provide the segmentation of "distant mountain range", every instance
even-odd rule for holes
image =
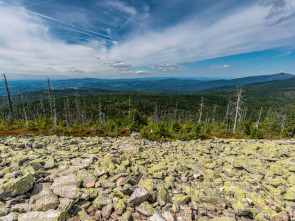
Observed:
[[[286,99],[295,101],[295,77],[283,80],[278,80],[265,82],[261,82],[244,85],[243,86],[242,88],[247,95],[253,95],[265,98],[272,98],[284,100]],[[236,87],[232,86],[223,86],[225,87],[220,87],[212,88],[202,91],[204,93],[231,93],[235,91],[236,91]]]
[[[254,86],[245,86],[245,88],[261,88],[265,87],[269,88],[272,83],[267,86],[267,82],[274,82],[280,87],[290,82],[290,79],[295,82],[295,75],[283,73],[278,74],[255,76],[226,80],[223,79],[219,80],[212,80],[212,78],[155,78],[119,79],[103,79],[89,78],[60,80],[50,80],[51,87],[59,96],[73,94],[90,95],[129,91],[149,93],[187,94],[208,92],[229,91],[236,87],[238,85],[245,85],[254,84]],[[21,86],[24,92],[30,92],[46,90],[47,88],[47,80],[7,80],[12,94],[17,94],[20,92],[19,87]],[[0,96],[6,95],[6,91],[2,82],[0,89]],[[29,93],[36,98],[41,96],[41,93],[36,93]],[[287,82],[281,84],[279,82]]]

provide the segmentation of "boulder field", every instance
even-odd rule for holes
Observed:
[[[129,221],[136,220],[167,221],[212,220],[216,221],[245,220],[295,220],[295,140],[227,140],[219,139],[191,141],[187,142],[181,141],[162,143],[145,140],[134,136],[118,138],[87,137],[83,138],[50,136],[46,137],[26,137],[9,137],[0,139],[0,221],[59,221],[114,220]]]

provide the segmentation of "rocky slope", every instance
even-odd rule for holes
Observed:
[[[102,138],[96,137],[80,138],[51,136],[53,137],[42,137],[4,138],[0,139],[0,220],[11,221],[15,220],[26,221],[54,221],[119,220],[125,221],[134,220],[167,221],[180,220],[286,220],[295,219],[295,141],[214,140],[166,143],[161,144],[131,137],[117,138]]]

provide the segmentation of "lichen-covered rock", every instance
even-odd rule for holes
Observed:
[[[77,174],[77,175],[78,180],[80,180],[82,184],[82,185],[86,186],[86,184],[90,182],[94,182],[96,181],[96,177],[91,173],[84,169],[85,170],[79,170]]]
[[[5,206],[5,204],[0,201],[0,217],[5,216],[10,212],[10,209]]]
[[[177,219],[175,215],[173,214],[171,213],[173,212],[168,211],[164,211],[166,212],[162,213],[163,218],[167,221],[176,221]]]
[[[98,209],[102,209],[105,206],[112,203],[112,199],[110,198],[105,194],[99,194],[99,195],[93,202],[93,203]]]
[[[177,194],[173,196],[172,201],[178,205],[183,205],[187,203],[188,201],[189,203],[190,197],[190,196],[185,195],[181,194]]]
[[[141,214],[148,217],[151,216],[156,212],[151,205],[147,202],[144,202],[142,203],[138,206],[136,208],[137,211]]]
[[[59,199],[59,203],[58,210],[61,211],[69,211],[72,207],[74,205],[75,201],[70,199],[65,198],[61,198]]]
[[[80,221],[84,221],[91,220],[91,218],[86,212],[82,210],[83,211],[78,212],[79,220]]]
[[[81,181],[73,174],[69,174],[71,175],[63,176],[62,176],[54,180],[54,182],[51,187],[54,193],[55,194],[61,197],[71,199],[78,199],[81,195],[81,193],[79,187],[78,187],[81,183]]]
[[[51,169],[56,166],[56,160],[52,158],[48,158],[50,159],[46,160],[46,162],[44,166],[45,169]]]
[[[114,207],[116,214],[121,215],[122,215],[122,214],[124,211],[126,207],[125,203],[123,199],[115,198],[113,200]]]
[[[125,212],[120,219],[120,221],[133,221],[133,217],[131,213],[129,212]]]
[[[113,205],[111,204],[104,206],[102,210],[102,217],[107,220],[110,216],[112,212],[113,208]]]
[[[32,205],[32,209],[36,211],[46,211],[51,209],[52,210],[56,209],[59,204],[59,200],[57,196],[47,187],[45,187],[39,194],[32,197],[33,198],[31,203],[33,203]]]
[[[170,198],[167,191],[164,187],[160,187],[158,191],[158,193],[157,200],[160,205],[161,206],[165,206],[167,202],[171,201],[170,200],[169,198]]]
[[[88,137],[80,138],[51,136],[43,137],[0,138],[0,202],[0,221],[12,214],[10,218],[16,220],[15,215],[25,216],[29,220],[57,220],[64,219],[62,214],[70,213],[70,221],[91,220],[140,220],[149,218],[168,221],[181,220],[239,220],[244,221],[252,219],[259,220],[290,220],[295,219],[295,165],[294,161],[295,153],[295,140],[255,140],[219,139],[191,141],[179,141],[163,143],[127,137],[112,138],[108,137]],[[31,207],[35,210],[41,210],[31,212]]]
[[[11,213],[10,213],[7,215],[3,217],[0,217],[0,221],[18,221],[18,215],[19,217],[18,213],[13,212]]]
[[[81,183],[81,179],[80,181],[74,174],[68,174],[70,175],[62,176],[61,176],[55,179],[51,187],[51,188],[55,188],[60,187],[73,185],[78,187],[78,185],[79,187]]]
[[[71,199],[78,199],[81,195],[80,189],[77,186],[73,185],[68,185],[70,186],[65,186],[57,187],[53,188],[53,190],[54,194],[55,194],[61,197]]]
[[[33,175],[29,173],[28,173],[23,176],[14,180],[8,182],[1,185],[0,186],[0,199],[4,198],[5,197],[11,197],[15,196],[28,192],[33,187],[34,183],[35,180]]]
[[[27,203],[23,203],[21,204],[16,204],[11,207],[11,212],[24,213],[28,212],[32,210],[31,206]]]
[[[20,221],[66,221],[68,217],[67,213],[54,210],[49,210],[45,212],[36,211],[30,212],[23,214],[20,215],[18,219]]]

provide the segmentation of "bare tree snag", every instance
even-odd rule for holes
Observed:
[[[234,135],[236,133],[237,125],[238,118],[240,111],[239,112],[240,108],[240,107],[242,96],[242,90],[240,85],[238,86],[237,95],[237,99],[236,106],[235,117],[233,131]]]
[[[257,119],[256,126],[256,128],[258,131],[260,124],[262,111],[262,106],[259,113],[258,121]]]
[[[7,75],[3,74],[5,86],[6,86],[7,93],[9,104],[9,111],[10,115],[9,113],[10,122],[10,126],[12,126],[13,118],[13,108],[12,104],[11,95],[8,85],[6,76]]]
[[[230,95],[229,99],[226,111],[225,122],[226,120],[226,126],[225,135],[227,135],[229,124],[229,117],[231,105],[231,97]]]
[[[24,99],[22,91],[22,88],[20,87],[21,96],[23,109],[24,116],[26,123],[26,127],[28,131],[29,129],[29,124],[27,116],[27,114],[25,106]]]
[[[203,103],[204,99],[202,95],[201,100],[201,102],[199,112],[199,117],[198,124],[201,124],[202,116],[203,109],[204,105]]]
[[[57,128],[57,119],[56,106],[56,102],[54,97],[53,102],[53,126],[51,130],[56,130]]]
[[[46,119],[46,111],[45,104],[44,93],[42,90],[41,97],[41,105],[43,113],[43,115]]]

